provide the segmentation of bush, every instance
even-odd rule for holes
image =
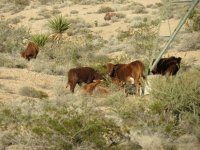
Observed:
[[[25,27],[20,27],[15,29],[8,25],[8,22],[2,22],[4,21],[0,22],[0,34],[1,32],[0,41],[0,52],[11,53],[18,53],[23,47],[23,46],[22,42],[24,38],[27,39],[31,36],[30,35],[28,31]]]
[[[153,25],[148,25],[148,23],[144,22],[144,24],[139,28],[134,30],[132,40],[131,38],[131,43],[133,44],[136,54],[144,54],[142,55],[147,54],[145,55],[149,58],[147,59],[153,59],[151,58],[152,56],[152,50],[154,49],[155,45],[154,46],[157,34],[157,27]]]
[[[195,17],[194,16],[192,28],[194,31],[200,31],[200,15]]]
[[[188,51],[194,50],[198,50],[200,47],[200,45],[199,40],[200,36],[199,32],[192,32],[194,33],[181,34],[180,37],[181,40],[179,46],[177,47],[181,50],[186,51],[190,50]]]
[[[142,14],[148,13],[145,9],[145,7],[141,5],[136,5],[133,11],[131,12],[135,14],[141,13]]]
[[[97,13],[101,13],[114,12],[114,11],[111,7],[105,6],[101,6],[97,12]]]
[[[27,68],[28,67],[25,61],[24,59],[24,61],[19,59],[13,59],[13,57],[8,57],[5,55],[1,55],[0,60],[0,67],[16,68],[22,68],[20,69]]]
[[[70,14],[78,14],[80,12],[76,10],[72,10],[71,9]]]
[[[121,13],[117,13],[116,16],[118,18],[125,18],[126,16],[126,14]]]
[[[126,31],[120,31],[117,36],[118,40],[122,41],[127,39],[133,36],[133,31],[130,29]]]
[[[30,87],[24,87],[20,89],[20,93],[21,95],[30,97],[42,99],[43,98],[47,98],[48,96],[45,92],[34,89],[36,88]]]
[[[28,6],[30,4],[30,0],[7,0],[8,3],[14,3],[14,4]]]
[[[7,148],[10,145],[16,144],[29,149],[35,148],[42,149],[69,149],[67,150],[76,149],[104,149],[111,148],[115,145],[119,144],[124,137],[121,130],[114,121],[106,118],[90,108],[86,107],[81,107],[69,106],[66,101],[61,104],[56,100],[50,101],[39,101],[29,100],[22,103],[18,106],[4,106],[0,107],[0,128],[2,133],[3,133],[0,137],[0,145]]]
[[[58,33],[62,33],[68,29],[70,24],[68,20],[66,19],[61,15],[59,16],[58,16],[48,21],[49,28],[52,29],[53,32]]]
[[[86,21],[80,18],[75,18],[77,19],[71,19],[69,20],[70,24],[70,26],[67,32],[67,33],[69,36],[73,36],[77,34],[83,34],[83,35],[91,33],[91,30],[87,29],[93,26],[89,25],[91,24],[84,22]]]
[[[166,125],[166,121],[160,123],[165,126],[165,131],[174,134],[174,135],[194,132],[194,130],[199,124],[198,120],[200,119],[200,84],[200,80],[198,77],[200,73],[199,71],[190,71],[192,72],[185,73],[181,75],[177,75],[176,77],[155,79],[157,80],[156,81],[152,81],[152,93],[151,93],[154,99],[154,100],[150,106],[150,109],[156,114],[160,114],[162,120],[162,118],[162,114],[169,110],[169,117],[168,120],[169,121]],[[165,121],[166,119],[167,118],[163,118]],[[180,121],[180,117],[181,115],[181,119]],[[190,123],[193,122],[192,124]]]
[[[64,1],[62,0],[37,0],[43,5],[52,4],[61,3]]]
[[[41,47],[43,47],[46,43],[48,40],[48,35],[44,34],[39,34],[32,36],[32,39],[34,43]]]

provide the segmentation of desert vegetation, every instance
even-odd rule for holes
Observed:
[[[137,96],[133,95],[126,97],[124,90],[112,82],[104,66],[108,63],[128,63],[134,60],[141,60],[145,66],[145,76],[149,66],[168,40],[169,33],[161,32],[169,30],[168,26],[163,29],[167,22],[171,23],[179,21],[190,4],[177,5],[167,0],[144,1],[110,0],[58,0],[39,0],[33,1],[21,0],[0,1],[0,91],[0,149],[33,149],[40,150],[47,149],[74,150],[79,149],[96,150],[134,150],[141,149],[160,150],[199,149],[200,145],[200,69],[199,52],[200,48],[199,41],[200,30],[199,25],[199,3],[189,18],[164,57],[173,56],[182,57],[180,69],[176,76],[171,77],[159,76],[147,76],[148,85],[151,89],[148,95]],[[105,81],[99,85],[109,92],[103,96],[95,90],[93,95],[84,94],[82,88],[77,85],[73,94],[66,87],[68,69],[83,66],[91,67],[104,76]],[[32,41],[39,46],[38,58],[28,61],[20,56],[20,52],[26,48],[28,41]],[[117,14],[110,21],[103,20],[106,12],[113,12]],[[173,25],[170,30],[174,30]]]

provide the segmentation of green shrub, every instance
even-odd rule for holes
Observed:
[[[48,96],[45,92],[38,90],[34,89],[36,88],[30,87],[24,87],[20,89],[20,93],[21,95],[30,97],[42,99],[43,98],[47,98]]]
[[[33,42],[37,44],[38,46],[42,47],[47,43],[48,39],[48,35],[44,34],[36,34],[38,35],[33,35],[32,38]]]
[[[70,24],[68,20],[61,15],[59,16],[58,16],[48,21],[48,25],[50,29],[53,29],[51,30],[55,33],[62,33],[68,29]]]
[[[155,42],[157,34],[157,26],[153,25],[149,25],[147,22],[143,22],[145,23],[139,28],[134,30],[133,35],[131,40],[136,53],[137,54],[147,54],[145,55],[149,58],[147,59],[153,59],[151,58],[152,56],[152,50],[155,49]]]
[[[193,131],[196,126],[199,126],[199,122],[196,120],[199,120],[200,114],[200,80],[198,77],[200,73],[199,71],[191,71],[175,77],[164,78],[156,78],[156,80],[152,81],[152,95],[154,100],[150,106],[150,108],[154,113],[162,115],[166,110],[167,108],[170,112],[170,117],[169,124],[166,124],[166,122],[161,122],[165,127],[165,131],[174,134],[180,134],[189,133]],[[180,115],[183,122],[183,125],[180,120]],[[189,116],[191,117],[186,117]]]
[[[65,102],[61,105],[57,104],[59,101],[36,101],[30,100],[24,102],[17,106],[4,106],[0,107],[0,128],[2,133],[4,133],[0,138],[0,145],[6,147],[11,143],[23,146],[27,148],[34,148],[38,147],[41,149],[68,149],[68,150],[81,148],[88,149],[104,149],[112,147],[112,143],[119,144],[124,137],[120,127],[117,126],[115,122],[110,119],[108,119],[96,112],[86,107],[78,107],[70,106]]]
[[[117,39],[118,37],[118,40],[122,41],[127,39],[133,36],[133,33],[131,29],[130,29],[126,31],[122,31],[118,32]]]

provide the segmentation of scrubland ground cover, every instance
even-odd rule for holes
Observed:
[[[179,19],[187,8],[189,4],[179,5],[172,4],[167,1],[154,1],[145,4],[124,0],[104,1],[90,0],[52,1],[39,0],[34,2],[21,0],[9,1],[0,0],[1,21],[0,28],[0,149],[69,149],[86,149],[125,150],[150,149],[155,150],[200,149],[200,63],[198,59],[200,46],[199,41],[200,30],[199,25],[199,3],[169,50],[174,51],[165,55],[182,56],[181,68],[176,77],[165,77],[161,76],[148,81],[152,88],[149,95],[137,97],[133,96],[126,97],[124,91],[111,83],[111,79],[107,76],[103,65],[109,62],[116,63],[127,63],[140,58],[144,63],[147,74],[149,64],[157,55],[168,39],[160,34],[160,27],[166,19]],[[67,80],[66,74],[69,69],[77,66],[87,66],[92,67],[105,76],[106,80],[103,86],[109,89],[109,95],[84,95],[80,87],[76,87],[75,94],[71,94],[65,87]],[[37,58],[29,62],[20,57],[20,51],[26,48],[27,40],[33,41],[38,45],[40,50]],[[109,11],[119,14],[109,21],[103,20],[104,14]],[[34,12],[32,16],[23,14],[29,10]],[[20,26],[24,22],[28,24],[32,22],[33,26]],[[38,28],[42,30],[37,33]],[[120,26],[125,28],[115,28]]]

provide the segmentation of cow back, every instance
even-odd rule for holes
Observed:
[[[102,79],[102,76],[98,73],[92,68],[88,67],[81,67],[77,68],[74,68],[69,70],[68,74],[68,78],[69,80],[72,79],[72,81],[75,77],[77,81],[78,82],[91,83],[93,80]]]

